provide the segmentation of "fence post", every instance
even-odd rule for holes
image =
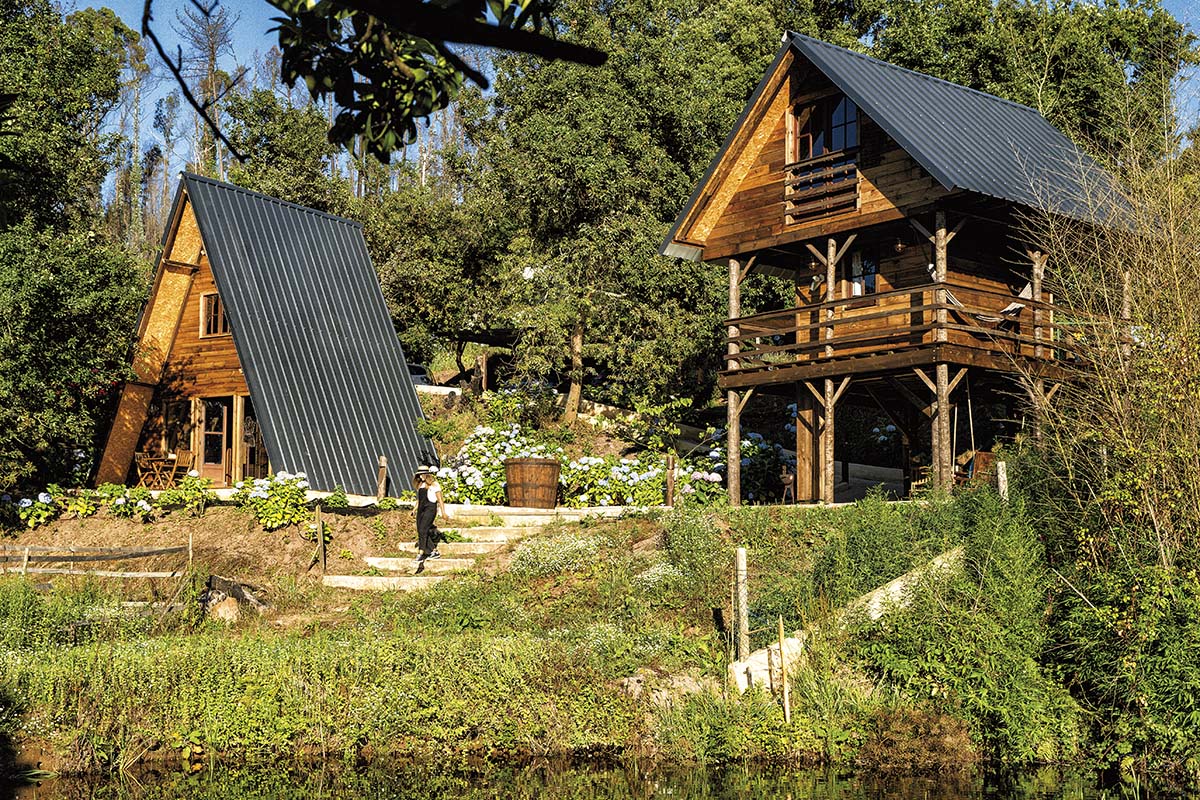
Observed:
[[[377,490],[376,494],[377,500],[381,500],[387,495],[387,460],[386,456],[380,455],[378,458],[378,467]]]
[[[318,503],[315,507],[316,534],[317,536],[319,557],[322,575],[326,574],[326,548],[323,525],[321,506]]]
[[[672,508],[675,502],[676,478],[676,460],[674,452],[667,454],[666,494],[666,505]]]
[[[790,704],[790,693],[787,668],[787,662],[784,650],[784,626],[781,614],[778,619],[778,628],[782,693],[783,706],[785,723],[790,725],[791,721]]]
[[[29,546],[24,549],[21,570],[21,576],[27,576],[28,565],[30,554]]]
[[[735,576],[737,591],[737,656],[739,661],[745,659],[750,654],[749,643],[748,588],[747,581],[747,553],[746,548],[740,547],[736,549]]]
[[[1009,498],[1008,478],[1007,473],[1006,462],[1002,461],[997,461],[996,466],[997,487],[1001,498],[1006,502]]]

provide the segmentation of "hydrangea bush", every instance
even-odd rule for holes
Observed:
[[[306,493],[309,483],[304,472],[293,474],[281,470],[273,476],[237,482],[232,499],[242,507],[251,511],[265,530],[271,531],[294,524],[307,522]]]
[[[741,444],[741,483],[743,498],[750,501],[764,502],[779,499],[782,495],[781,474],[784,466],[795,469],[796,460],[794,455],[785,451],[782,444],[768,441],[764,436],[756,432],[744,432]],[[717,442],[709,452],[713,470],[722,476],[723,482],[727,466],[725,431],[717,431],[715,435]]]
[[[505,460],[511,458],[550,458],[563,461],[564,455],[562,448],[538,443],[524,433],[520,425],[512,424],[504,427],[477,426],[448,466],[439,469],[438,476],[447,502],[493,505],[504,505],[506,498],[506,477]]]
[[[612,506],[626,505],[649,506],[662,504],[665,499],[666,457],[660,454],[645,454],[631,458],[586,456],[570,460],[560,446],[538,442],[517,424],[501,427],[477,426],[458,453],[438,474],[447,502],[504,506],[506,499],[506,460],[510,458],[550,458],[560,462],[559,501],[569,507]],[[723,495],[723,475],[713,470],[709,455],[681,460],[677,487],[681,501],[710,503]]]

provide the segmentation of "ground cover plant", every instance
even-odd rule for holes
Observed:
[[[880,759],[909,719],[957,744],[931,750],[926,736],[907,742],[905,751],[936,765],[997,755],[1018,763],[1041,758],[1069,759],[1079,750],[1078,712],[1036,656],[1044,628],[1036,558],[1024,512],[988,497],[899,506],[874,497],[846,509],[687,508],[552,529],[515,547],[498,567],[459,576],[421,593],[354,598],[346,614],[282,631],[252,618],[229,630],[195,618],[160,630],[115,626],[96,638],[64,642],[60,621],[105,605],[102,596],[28,602],[36,593],[17,578],[0,593],[0,611],[19,628],[37,632],[11,643],[0,663],[0,684],[24,709],[18,734],[49,736],[81,766],[113,768],[149,752],[175,753],[185,743],[203,757],[257,761],[297,759],[317,750],[350,760],[399,756],[510,759],[553,753],[602,752],[713,764],[749,758],[796,764]],[[785,726],[777,699],[757,693],[738,699],[721,692],[730,652],[727,630],[712,614],[727,605],[733,547],[750,549],[754,647],[771,641],[780,615],[790,630],[806,627],[818,632],[792,678],[794,723]],[[967,571],[877,628],[832,626],[843,598],[893,578],[948,546],[966,542]],[[293,615],[321,601],[322,593],[275,581],[281,612]],[[902,553],[859,566],[874,550],[909,548]]]

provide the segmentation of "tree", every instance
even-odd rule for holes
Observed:
[[[26,221],[0,233],[0,318],[6,321],[0,329],[0,488],[7,489],[23,483],[42,485],[47,481],[79,481],[86,477],[91,457],[120,381],[128,376],[128,353],[145,293],[146,275],[122,247],[108,243],[93,230],[54,231]]]
[[[313,105],[294,107],[266,89],[256,89],[246,94],[234,94],[227,102],[229,138],[234,147],[247,155],[246,161],[230,165],[229,179],[233,182],[278,198],[332,213],[344,213],[349,196],[345,183],[330,176],[329,165],[339,150],[326,139],[328,125],[322,113]]]
[[[0,176],[0,229],[30,215],[40,223],[58,226],[69,225],[93,215],[99,208],[100,189],[117,141],[115,136],[102,133],[102,121],[120,98],[120,74],[126,58],[128,42],[137,38],[111,11],[89,9],[72,14],[66,24],[46,0],[0,0],[0,94],[13,97],[1,122],[6,135],[0,137],[0,161],[10,165]]]
[[[530,371],[567,373],[571,386],[567,415],[572,414],[586,376],[594,379],[605,397],[623,402],[673,392],[706,396],[717,357],[722,284],[714,268],[658,257],[656,251],[676,213],[729,129],[775,50],[779,23],[767,7],[749,0],[643,0],[601,10],[583,2],[566,2],[556,13],[565,35],[575,42],[609,48],[607,63],[595,69],[523,56],[504,56],[497,61],[494,117],[477,118],[472,134],[486,169],[480,189],[508,198],[511,215],[528,231],[528,286],[522,302],[530,309],[512,313],[522,328],[521,360]]]
[[[86,468],[114,383],[127,375],[127,355],[146,285],[145,272],[121,246],[106,241],[99,213],[102,182],[111,164],[116,138],[101,133],[103,120],[120,98],[120,77],[137,37],[109,11],[84,10],[64,20],[48,3],[37,0],[0,0],[0,95],[12,96],[0,138],[4,188],[0,195],[0,357],[0,489],[70,477],[79,450]]]
[[[222,101],[237,86],[246,70],[238,68],[232,75],[219,67],[221,57],[233,57],[233,32],[240,19],[240,13],[229,11],[227,6],[215,5],[211,8],[187,7],[177,13],[176,32],[186,45],[186,53],[180,66],[182,77],[198,88],[202,113],[198,108],[195,116],[193,148],[193,170],[225,179],[225,160],[220,139],[205,122],[210,120],[213,127],[219,130],[222,120]]]

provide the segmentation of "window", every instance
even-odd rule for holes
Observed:
[[[790,162],[801,162],[856,148],[858,144],[858,111],[856,106],[848,97],[838,95],[810,106],[797,108],[795,112],[794,145]]]
[[[850,296],[855,297],[874,294],[877,292],[878,261],[874,254],[855,250],[847,266]]]
[[[229,334],[230,329],[223,305],[218,294],[210,293],[201,296],[201,305],[200,336],[213,336]]]
[[[789,118],[788,163],[785,178],[785,224],[799,224],[817,216],[843,213],[857,206],[859,176],[857,166],[857,151],[859,142],[858,109],[850,99],[842,95],[835,95],[808,105],[797,106]]]

